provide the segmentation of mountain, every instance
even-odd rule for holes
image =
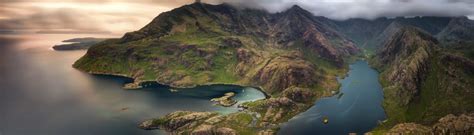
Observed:
[[[134,83],[126,84],[125,88],[133,89],[140,88],[142,83],[151,81],[177,88],[195,87],[199,85],[218,84],[232,84],[258,87],[272,97],[246,105],[247,110],[258,112],[262,117],[258,118],[258,124],[251,127],[247,125],[235,123],[236,118],[253,116],[248,111],[234,114],[223,122],[233,126],[229,128],[227,124],[211,125],[213,130],[225,128],[241,134],[245,133],[272,132],[278,129],[279,123],[285,122],[297,114],[307,109],[320,97],[331,95],[331,91],[337,90],[338,86],[336,77],[345,73],[348,69],[347,60],[352,58],[360,51],[356,46],[333,29],[316,19],[312,14],[298,6],[294,6],[283,12],[277,13],[269,13],[263,10],[243,9],[238,9],[226,4],[216,5],[211,5],[203,3],[193,3],[161,14],[144,27],[137,31],[127,33],[120,39],[107,40],[91,47],[85,55],[73,64],[74,68],[94,74],[104,74],[124,76],[135,79]],[[168,122],[186,119],[183,123],[190,122],[188,118],[199,115],[213,114],[192,112],[177,113],[164,119],[159,119],[143,124],[142,128],[149,129],[160,127],[171,132],[181,133],[189,132],[202,125],[195,123],[193,127],[183,128],[175,128],[182,125],[176,125]],[[212,116],[201,118],[207,120]]]
[[[348,62],[359,57],[362,51],[371,62],[381,73],[380,79],[384,89],[384,107],[389,119],[377,127],[375,131],[387,131],[397,124],[409,122],[431,126],[439,119],[452,113],[457,115],[472,112],[474,105],[472,89],[474,65],[472,59],[466,58],[472,53],[466,49],[456,49],[456,46],[466,47],[463,41],[469,41],[472,21],[461,18],[445,17],[381,18],[373,20],[353,19],[338,21],[314,15],[298,6],[294,6],[282,12],[272,13],[261,10],[236,8],[227,4],[213,5],[197,2],[192,4],[183,6],[161,14],[144,27],[137,31],[126,33],[122,38],[106,40],[90,47],[86,54],[72,65],[77,69],[94,74],[118,75],[133,78],[134,82],[124,86],[129,89],[141,88],[143,82],[155,82],[177,88],[182,88],[213,84],[231,84],[258,87],[270,97],[266,99],[242,104],[246,111],[223,115],[207,112],[174,112],[164,117],[142,122],[140,127],[144,129],[163,129],[173,133],[264,134],[271,134],[277,131],[280,124],[312,106],[315,100],[328,95],[339,88],[336,76],[344,75],[348,69]],[[456,45],[449,45],[445,41],[455,41]],[[395,129],[404,128],[403,124]],[[254,117],[256,112],[260,117]]]
[[[405,105],[412,101],[415,95],[419,94],[419,92],[421,81],[425,79],[429,64],[429,60],[437,46],[437,40],[429,34],[414,27],[403,27],[391,37],[389,39],[375,57],[376,61],[373,65],[382,71],[382,77],[392,84],[402,87],[395,92],[398,97],[396,102],[401,105]]]
[[[258,10],[240,10],[226,4],[218,5],[211,5],[200,3],[195,3],[161,14],[150,23],[138,31],[128,33],[118,40],[110,40],[89,49],[86,55],[74,64],[75,68],[94,73],[108,73],[119,74],[135,78],[137,82],[155,80],[160,83],[176,87],[191,87],[211,83],[235,83],[259,86],[263,85],[265,90],[271,93],[283,90],[293,85],[309,87],[309,85],[315,84],[324,74],[318,70],[323,68],[320,63],[328,63],[328,68],[334,66],[340,68],[345,64],[343,59],[356,54],[358,50],[353,43],[340,36],[336,31],[325,27],[312,18],[311,14],[297,6],[293,7],[282,13],[272,14]]]
[[[442,46],[455,52],[460,52],[460,55],[462,55],[471,59],[472,60],[474,60],[474,21],[470,20],[466,17],[459,17],[452,19],[448,25],[441,32],[436,35],[439,41],[442,42]]]
[[[466,17],[458,17],[453,19],[452,19],[449,23],[441,32],[437,34],[438,39],[443,42],[447,44],[463,43],[470,42],[474,42],[474,39],[471,37],[474,37],[474,21],[470,20]]]
[[[435,124],[440,118],[450,114],[460,114],[474,112],[474,102],[472,89],[474,84],[474,61],[450,52],[441,46],[437,39],[427,32],[417,28],[405,26],[388,39],[371,62],[375,67],[381,71],[381,81],[384,88],[384,107],[389,119],[375,130],[386,130],[399,123],[412,122],[429,126]],[[466,129],[460,130],[460,132],[467,132],[471,130],[471,126]],[[395,127],[397,128],[407,126],[402,124]]]

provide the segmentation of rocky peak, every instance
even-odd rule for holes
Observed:
[[[292,13],[307,14],[311,14],[311,13],[301,7],[297,5],[293,5],[293,6],[285,11],[285,13]]]
[[[313,14],[297,5],[293,5],[293,6],[282,13],[283,16],[286,17],[291,17],[287,19],[294,19],[300,21],[305,21],[301,19],[307,19],[312,20],[313,16],[314,18]]]

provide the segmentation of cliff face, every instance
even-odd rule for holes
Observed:
[[[389,119],[375,130],[383,130],[391,127],[398,123],[412,122],[429,126],[433,124],[440,118],[448,114],[453,113],[457,114],[464,113],[469,113],[474,111],[474,100],[470,97],[474,96],[472,88],[474,83],[473,76],[473,61],[448,51],[440,46],[437,40],[429,34],[413,27],[403,27],[385,42],[382,48],[378,52],[371,62],[381,73],[380,79],[384,88],[384,107]],[[407,125],[400,125],[392,129],[398,131],[401,129],[408,129],[411,127],[403,128]],[[426,131],[431,133],[431,129]]]

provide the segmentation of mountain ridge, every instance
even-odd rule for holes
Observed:
[[[434,36],[418,28],[404,26],[386,42],[370,62],[381,72],[380,79],[384,88],[384,107],[388,117],[387,121],[379,126],[375,131],[384,131],[399,123],[395,128],[407,126],[406,122],[413,122],[424,125],[431,126],[437,122],[441,117],[454,114],[468,114],[473,111],[474,101],[470,97],[474,96],[470,89],[474,83],[472,71],[474,70],[473,65],[474,62],[468,59],[446,51]],[[468,127],[464,129],[449,129],[449,133],[473,132],[474,127]],[[400,129],[392,129],[391,131],[395,130],[399,133],[403,133],[406,131],[397,131]],[[442,132],[433,128],[433,133]],[[427,131],[413,132],[411,133],[423,133]]]
[[[444,106],[440,109],[431,109],[433,101],[425,98],[441,98],[429,93],[429,86],[442,88],[438,92],[445,92],[454,89],[466,90],[469,80],[472,61],[454,53],[441,53],[445,49],[434,35],[442,32],[449,35],[450,31],[444,30],[454,18],[446,17],[384,18],[373,20],[352,19],[344,21],[336,21],[320,16],[315,16],[298,6],[294,6],[285,11],[277,13],[270,13],[263,10],[239,9],[227,4],[213,5],[202,3],[193,3],[161,14],[140,30],[127,33],[120,39],[105,41],[91,47],[83,57],[74,63],[75,68],[90,73],[122,75],[135,79],[135,83],[125,85],[129,88],[140,88],[142,82],[151,81],[177,88],[194,87],[199,85],[216,84],[231,84],[260,87],[271,98],[244,104],[246,110],[261,114],[255,126],[234,123],[242,117],[251,117],[248,112],[233,113],[219,124],[205,125],[205,121],[215,117],[215,113],[181,112],[172,113],[167,117],[145,122],[142,128],[173,127],[168,129],[174,133],[186,133],[203,130],[213,132],[220,129],[239,134],[248,133],[276,133],[280,124],[312,106],[315,100],[329,95],[338,88],[336,76],[344,75],[348,69],[348,63],[359,56],[362,50],[380,72],[385,95],[387,101],[384,105],[389,116],[388,123],[379,126],[380,130],[385,130],[399,123],[408,121],[429,124],[446,113],[430,114],[426,110],[444,111],[453,110],[454,114],[472,110],[469,106],[457,105],[460,109]],[[445,77],[460,83],[438,83],[446,80],[438,79],[440,73],[450,73],[460,78]],[[466,92],[461,92],[460,99],[446,100],[446,102],[471,101],[464,99]],[[192,124],[175,125],[174,120],[186,120]],[[203,119],[193,121],[192,116],[203,116]],[[416,107],[421,107],[423,114],[416,113]],[[439,62],[450,63],[444,66]],[[462,73],[468,73],[466,78]],[[446,86],[457,86],[451,88]],[[435,103],[446,103],[439,101]]]

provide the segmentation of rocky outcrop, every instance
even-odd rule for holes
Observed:
[[[283,96],[288,98],[296,102],[300,102],[304,103],[308,102],[312,102],[315,96],[315,95],[311,90],[307,88],[291,87],[286,89],[283,92]]]
[[[129,83],[125,84],[123,88],[126,89],[131,90],[138,89],[142,88],[142,87],[139,82],[135,82],[133,83]]]
[[[268,99],[267,104],[272,107],[294,107],[294,106],[296,103],[292,100],[288,98],[284,97],[280,97],[282,98],[272,98]]]
[[[431,132],[431,128],[429,127],[424,126],[419,124],[411,123],[403,123],[395,126],[391,129],[390,130],[387,134],[394,134],[392,135],[401,134],[430,134]]]
[[[235,130],[228,128],[224,127],[216,128],[215,126],[211,125],[206,125],[205,124],[198,126],[196,129],[191,132],[191,135],[235,135],[237,134]]]
[[[276,92],[280,92],[291,86],[307,87],[311,87],[315,85],[318,81],[320,76],[316,69],[315,65],[305,60],[298,54],[294,54],[287,56],[279,56],[275,58],[270,60],[266,65],[259,70],[254,79],[257,83],[262,85],[267,92],[271,94]]]
[[[276,127],[275,123],[277,123],[282,120],[282,118],[287,116],[290,115],[296,111],[301,109],[301,108],[297,103],[290,99],[286,97],[282,97],[278,98],[271,98],[267,100],[264,104],[266,104],[261,108],[266,108],[265,112],[263,116],[262,121],[259,126],[266,127]]]
[[[149,130],[154,129],[162,129],[171,132],[178,132],[190,129],[192,129],[199,125],[209,118],[210,118],[217,115],[217,113],[205,112],[193,112],[183,111],[179,111],[167,115],[164,117],[156,119],[144,121],[139,126],[140,128]]]
[[[451,114],[441,118],[438,122],[431,127],[429,127],[414,123],[402,123],[395,126],[391,129],[389,130],[388,134],[470,134],[474,133],[474,113],[469,113],[471,114],[462,114],[458,116]]]
[[[215,98],[211,99],[212,102],[216,102],[217,104],[225,107],[229,107],[237,103],[237,101],[232,99],[233,96],[234,98],[235,94],[236,93],[230,92],[229,93],[225,93],[225,95],[221,97],[217,98]]]
[[[465,134],[474,133],[474,113],[470,113],[472,114],[463,114],[459,116],[456,116],[452,114],[450,114],[440,119],[439,120],[433,127],[433,132],[437,134],[441,133],[442,134]]]
[[[181,111],[177,111],[179,112],[174,112],[162,117],[157,119],[149,120],[142,122],[139,126],[140,128],[149,130],[156,129],[160,129],[165,130],[173,134],[180,134],[203,135],[234,135],[241,134],[238,129],[247,129],[249,125],[253,121],[252,114],[248,112],[242,112],[224,115],[216,113],[208,112],[197,112]]]

